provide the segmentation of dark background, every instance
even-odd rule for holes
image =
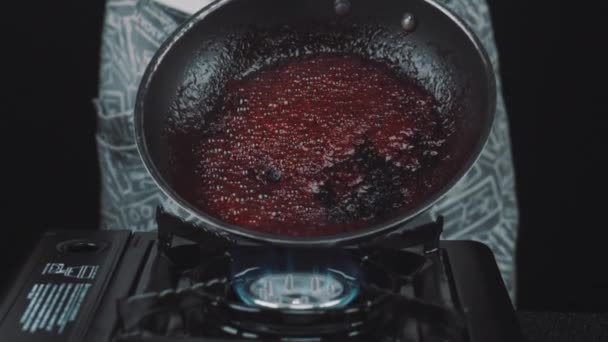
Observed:
[[[600,96],[606,96],[605,52],[607,37],[601,10],[572,3],[567,6],[556,1],[490,0],[501,61],[505,97],[510,117],[521,218],[521,228],[518,257],[519,309],[546,311],[593,311],[608,312],[608,270],[603,232],[608,226],[604,217],[608,167],[607,137],[608,131],[607,106]],[[91,101],[97,90],[100,38],[103,15],[103,2],[99,0],[64,0],[54,2],[24,1],[3,8],[2,97],[3,178],[2,233],[0,237],[0,266],[4,270],[2,286],[8,284],[10,271],[17,270],[23,256],[28,254],[37,235],[45,229],[95,229],[98,218],[98,198],[99,176],[94,136],[95,115]]]

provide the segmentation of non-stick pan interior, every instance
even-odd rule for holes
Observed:
[[[446,145],[448,158],[442,161],[437,170],[448,177],[433,195],[413,209],[394,218],[394,222],[403,221],[424,209],[449,189],[470,166],[479,153],[491,127],[494,105],[494,85],[490,67],[475,38],[448,13],[434,3],[420,0],[386,0],[378,1],[352,0],[350,12],[346,15],[337,15],[332,0],[283,1],[279,0],[229,0],[217,2],[196,15],[171,38],[152,61],[141,88],[136,109],[136,125],[140,131],[139,144],[145,161],[161,187],[173,197],[181,201],[180,195],[173,191],[169,163],[168,133],[178,135],[181,128],[203,127],[221,98],[225,84],[260,68],[286,58],[319,53],[353,53],[384,62],[417,82],[436,97],[440,104],[439,113],[454,123],[452,136]],[[412,14],[417,26],[412,33],[403,29],[402,20],[407,13]],[[182,204],[195,211],[194,207],[182,199]],[[176,130],[167,133],[168,122]]]

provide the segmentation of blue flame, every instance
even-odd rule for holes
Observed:
[[[232,253],[232,281],[234,290],[243,303],[253,306],[263,306],[271,308],[310,309],[321,308],[342,308],[355,300],[359,293],[360,271],[352,255],[344,250],[324,248],[312,249],[256,248],[240,248]],[[318,284],[316,290],[308,290],[306,284],[313,288],[313,284]],[[290,282],[295,282],[295,288],[290,288]],[[284,287],[279,283],[286,281]]]

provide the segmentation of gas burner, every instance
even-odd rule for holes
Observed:
[[[303,310],[329,308],[340,308],[349,304],[359,294],[360,272],[353,256],[340,250],[310,249],[285,249],[269,247],[265,248],[246,248],[234,249],[230,252],[231,260],[231,278],[236,294],[245,304],[276,309],[284,309]]]
[[[357,279],[349,276],[338,270],[328,269],[322,273],[308,272],[298,272],[266,274],[259,268],[254,268],[234,277],[235,289],[241,300],[247,304],[276,309],[288,309],[301,310],[325,308],[337,308],[345,306],[356,297],[358,290]]]
[[[421,341],[425,326],[446,340],[460,341],[465,333],[463,319],[449,285],[444,283],[427,285],[444,275],[444,254],[437,247],[442,223],[441,219],[418,229],[406,240],[400,233],[359,246],[312,248],[291,248],[266,245],[243,245],[194,227],[161,212],[158,223],[165,223],[159,230],[162,254],[170,263],[172,271],[180,270],[176,287],[182,288],[172,291],[161,288],[144,296],[129,298],[122,302],[120,309],[127,332],[144,331],[165,335],[170,333],[164,325],[158,325],[170,312],[172,329],[187,331],[193,336],[234,337],[251,339],[306,338],[317,340],[340,340],[357,338],[379,340],[388,336],[394,341],[404,340]],[[184,239],[196,242],[183,244]],[[145,322],[155,322],[154,327]]]
[[[421,329],[429,329],[443,340],[455,342],[461,341],[465,333],[464,319],[457,310],[428,302],[371,285],[362,285],[360,298],[341,308],[297,308],[265,307],[257,304],[249,305],[228,294],[235,285],[225,277],[197,283],[191,287],[134,296],[121,301],[119,307],[126,336],[143,332],[159,336],[178,336],[185,332],[192,337],[213,337],[251,339],[255,340],[302,339],[313,341],[342,341],[347,340],[367,341],[371,340],[386,341],[436,341],[422,338],[422,333],[411,323],[416,321]]]

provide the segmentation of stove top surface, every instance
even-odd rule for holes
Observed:
[[[264,245],[243,245],[197,231],[172,217],[160,215],[158,234],[118,232],[51,233],[44,237],[12,290],[0,308],[0,336],[13,340],[52,341],[191,341],[274,340],[305,341],[469,341],[519,341],[521,337],[514,312],[491,251],[482,244],[463,241],[439,241],[442,220],[431,223],[419,230],[418,238],[397,234],[361,245],[348,247],[295,249]]]

